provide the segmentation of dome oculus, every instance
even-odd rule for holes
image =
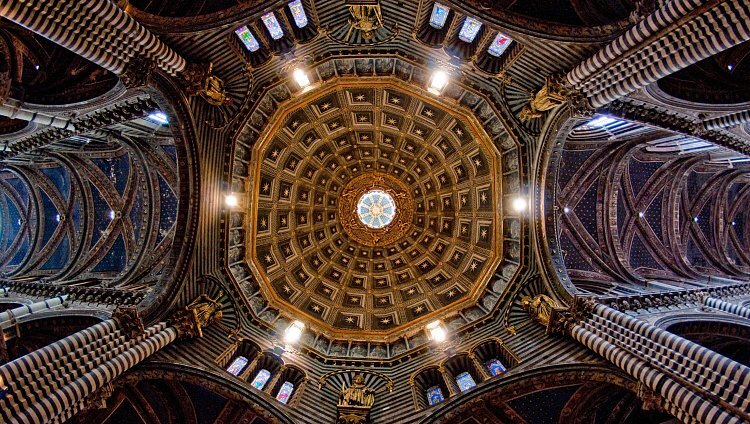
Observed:
[[[396,205],[392,197],[385,191],[376,189],[368,191],[361,196],[357,205],[357,214],[361,222],[368,227],[378,229],[388,226],[394,219],[396,212]]]

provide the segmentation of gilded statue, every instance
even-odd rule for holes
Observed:
[[[350,386],[345,388],[342,382],[342,389],[339,395],[339,399],[338,406],[349,406],[370,407],[374,404],[375,396],[375,391],[364,384],[364,379],[363,375],[358,373],[354,375],[352,383]]]
[[[172,318],[171,321],[177,328],[181,337],[202,337],[202,329],[213,323],[220,321],[223,316],[222,310],[224,305],[220,302],[211,298],[207,294],[202,294],[181,310],[177,311]],[[220,293],[217,299],[222,297],[223,293]]]
[[[186,68],[181,75],[185,86],[186,93],[191,96],[198,95],[212,105],[217,106],[230,105],[233,101],[226,92],[223,80],[213,74],[213,66],[211,62],[206,64],[192,64]]]
[[[549,325],[553,311],[560,307],[553,299],[548,296],[543,294],[540,294],[533,297],[523,296],[521,300],[521,306],[528,311],[532,319],[546,326]]]
[[[367,41],[371,40],[374,36],[374,32],[379,28],[383,26],[380,4],[376,5],[350,5],[348,6],[351,16],[349,19],[350,28],[347,34],[346,39],[348,40],[352,30],[356,29],[362,31],[362,38]]]
[[[558,80],[552,77],[548,77],[543,87],[535,94],[530,96],[529,103],[519,112],[519,118],[524,122],[541,117],[543,112],[550,110],[564,103],[566,99],[562,83]]]

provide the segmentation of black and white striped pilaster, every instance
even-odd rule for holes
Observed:
[[[745,123],[750,122],[750,110],[746,110],[702,121],[707,130],[711,130],[734,127]]]
[[[182,71],[186,65],[185,60],[110,0],[3,0],[0,4],[0,15],[37,33],[116,74],[123,73],[128,63],[136,56],[141,56],[153,61],[163,70],[172,75]]]
[[[705,305],[716,309],[748,319],[750,319],[750,308],[743,307],[743,306],[724,301],[720,299],[712,297],[707,297],[704,301]]]
[[[0,375],[9,389],[9,394],[0,400],[0,417],[4,423],[21,424],[61,422],[78,411],[87,397],[133,366],[177,339],[177,330],[163,322],[148,328],[135,339],[129,339],[117,327],[116,321],[108,320],[81,331],[0,367]]]
[[[729,0],[720,2],[707,10],[697,13],[695,9],[707,2],[694,0],[676,0],[669,3],[577,67],[566,76],[566,81],[586,95],[592,108],[600,107],[690,65],[750,39],[750,3],[745,0]],[[696,14],[683,22],[679,19],[689,13]],[[678,25],[667,32],[663,32],[671,25]]]
[[[600,304],[595,306],[590,317],[573,327],[571,334],[574,338],[637,379],[662,398],[662,406],[671,413],[685,423],[750,422],[750,369],[734,361],[706,348],[604,305]]]

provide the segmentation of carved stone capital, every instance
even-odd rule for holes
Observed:
[[[156,68],[156,64],[154,62],[141,57],[138,57],[129,62],[124,72],[120,75],[120,79],[127,88],[134,88],[146,86],[150,80],[153,72]]]
[[[112,318],[116,320],[121,328],[128,338],[133,339],[144,333],[144,326],[136,306],[118,306],[112,314]]]
[[[648,411],[658,411],[665,412],[661,405],[661,397],[655,393],[649,388],[642,383],[639,383],[636,389],[636,394],[638,398],[642,401],[642,409]]]
[[[114,388],[111,382],[106,384],[87,397],[85,401],[82,409],[83,411],[95,409],[107,409],[107,402],[114,392]]]
[[[583,297],[576,297],[571,306],[567,309],[554,309],[550,322],[547,327],[547,334],[570,334],[574,326],[591,316],[593,310],[597,303],[593,298]]]
[[[590,104],[587,96],[579,90],[570,89],[566,94],[566,100],[570,108],[571,116],[577,118],[589,118],[593,115],[595,111]]]

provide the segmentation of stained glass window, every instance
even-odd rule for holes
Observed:
[[[362,195],[357,204],[357,214],[362,223],[368,227],[377,229],[382,228],[391,223],[396,213],[396,205],[392,197],[387,193],[381,190],[370,190]]]
[[[432,406],[441,402],[445,399],[444,398],[441,388],[438,386],[434,386],[427,389],[426,393],[428,401],[430,406]]]
[[[492,359],[486,363],[486,365],[490,372],[492,376],[496,376],[502,374],[506,372],[506,369],[504,365],[497,359]]]
[[[434,5],[430,20],[430,25],[437,29],[442,29],[445,24],[450,8],[442,4],[436,2]]]
[[[495,38],[488,48],[487,52],[491,55],[496,57],[500,57],[505,50],[510,46],[513,41],[510,37],[502,33],[498,32]]]
[[[287,4],[294,18],[296,26],[299,28],[303,28],[308,24],[308,20],[303,6],[301,0],[295,0]]]
[[[270,34],[273,39],[277,40],[283,37],[283,31],[278,21],[273,12],[269,12],[264,15],[261,18],[264,24],[268,30]]]
[[[459,33],[459,39],[466,42],[472,42],[478,33],[482,26],[482,23],[476,19],[471,17],[466,17],[462,27]]]
[[[262,390],[265,385],[270,378],[271,377],[271,373],[265,369],[261,369],[258,373],[250,385],[254,386],[257,390]]]
[[[284,382],[276,396],[276,400],[282,403],[286,404],[290,398],[292,394],[294,389],[294,385],[290,382],[286,381],[288,382]]]
[[[248,363],[248,360],[242,356],[238,356],[231,364],[227,369],[228,372],[233,375],[238,376]]]
[[[476,384],[471,375],[467,372],[463,372],[456,377],[456,381],[458,385],[461,392],[468,390],[476,386]]]
[[[260,46],[257,40],[247,27],[243,25],[235,30],[235,32],[240,39],[244,45],[250,52],[254,52],[260,49]]]

